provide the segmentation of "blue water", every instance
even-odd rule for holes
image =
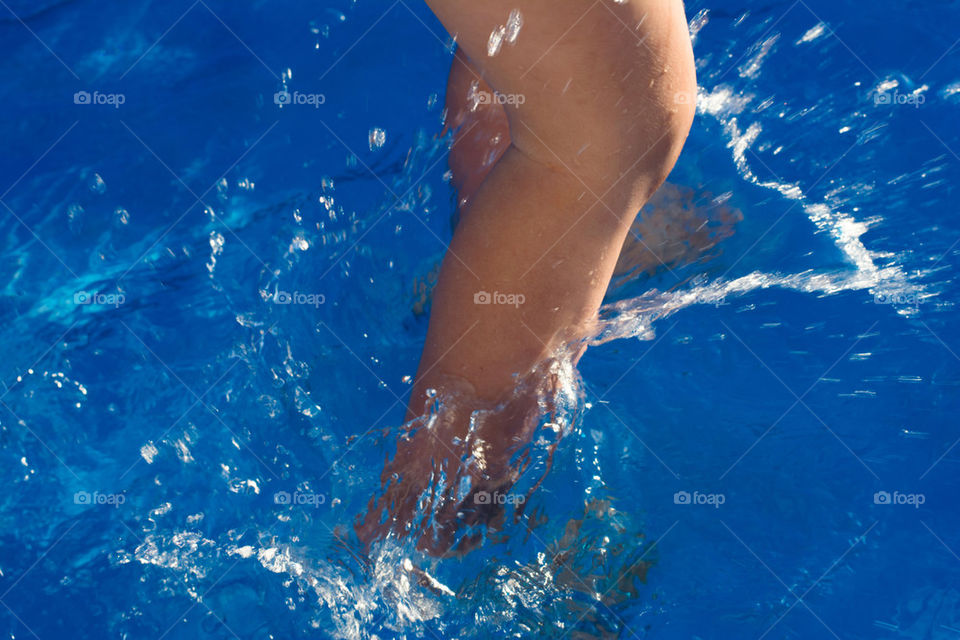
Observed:
[[[75,639],[629,637],[654,638],[955,638],[960,636],[960,445],[960,331],[955,320],[960,229],[956,200],[960,166],[960,4],[954,0],[860,3],[815,1],[688,2],[701,88],[694,131],[670,181],[743,214],[732,235],[713,248],[711,260],[671,265],[610,290],[601,333],[569,383],[581,411],[521,517],[464,559],[429,560],[402,544],[384,543],[362,558],[351,525],[368,501],[401,420],[426,328],[420,290],[450,240],[453,206],[441,120],[450,40],[425,7],[411,0],[285,3],[5,0],[0,5],[2,272],[0,363],[0,515],[0,627],[7,638]],[[275,104],[280,91],[315,97],[314,104]],[[428,585],[405,569],[405,560],[433,576]],[[312,304],[275,304],[280,291]],[[526,484],[547,467],[537,456]]]

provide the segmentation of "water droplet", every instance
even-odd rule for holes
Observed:
[[[506,32],[506,28],[503,26],[499,26],[491,32],[488,42],[487,51],[488,57],[492,57],[498,54],[501,48]]]
[[[94,174],[93,178],[90,185],[90,190],[96,193],[101,194],[105,192],[106,188],[105,183],[102,178],[99,174]]]
[[[308,250],[310,246],[308,241],[300,234],[296,235],[291,242],[291,248],[301,250],[299,251],[304,251]]]
[[[152,464],[155,457],[159,452],[157,448],[153,443],[148,441],[140,450],[141,455],[148,464]]]
[[[374,128],[369,131],[368,139],[370,151],[381,148],[384,145],[386,137],[386,132],[380,128]]]
[[[522,13],[517,9],[513,9],[509,15],[505,28],[505,35],[506,41],[510,44],[515,44],[521,28],[523,24]]]

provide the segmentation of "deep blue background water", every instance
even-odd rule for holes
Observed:
[[[413,2],[5,2],[0,8],[2,271],[0,373],[0,515],[0,626],[12,638],[211,638],[563,636],[591,632],[568,592],[586,589],[592,572],[612,578],[642,558],[653,562],[633,599],[598,607],[610,636],[664,638],[956,638],[960,632],[960,517],[958,511],[960,336],[954,314],[960,231],[955,200],[960,169],[959,2],[690,2],[701,83],[700,114],[671,182],[728,197],[744,218],[718,258],[638,280],[610,293],[611,340],[590,350],[580,365],[587,408],[529,508],[542,520],[529,536],[515,524],[508,541],[430,568],[458,599],[404,584],[398,550],[386,550],[371,572],[334,538],[366,504],[403,409],[427,323],[413,311],[416,285],[438,263],[450,235],[452,200],[440,128],[450,40],[424,6]],[[571,553],[578,578],[564,580],[537,556],[550,551],[591,499],[611,500],[615,517],[588,517]],[[274,94],[283,89],[325,96],[321,107],[274,104]],[[323,495],[317,508],[274,504],[276,491]],[[674,504],[677,491],[723,495],[721,507]],[[77,91],[124,95],[122,106],[74,104]],[[875,504],[879,491],[923,495],[921,507]],[[324,295],[318,306],[273,304],[276,291]],[[726,292],[723,305],[683,303],[683,291]],[[122,304],[76,304],[80,292],[123,296]],[[922,104],[876,104],[879,95],[922,96]],[[375,127],[386,133],[382,148],[369,143]]]

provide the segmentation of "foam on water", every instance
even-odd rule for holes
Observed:
[[[710,90],[701,88],[698,98],[698,114],[715,118],[727,138],[727,145],[740,177],[748,183],[776,192],[785,199],[797,203],[781,215],[781,219],[795,211],[804,213],[812,224],[812,231],[826,233],[850,264],[850,270],[817,271],[813,270],[792,274],[754,272],[729,280],[723,277],[707,282],[702,279],[688,289],[671,292],[648,291],[640,296],[606,305],[601,312],[603,320],[593,343],[600,344],[616,339],[635,337],[651,341],[655,336],[654,325],[658,321],[694,304],[714,304],[761,289],[776,287],[814,294],[830,295],[846,291],[862,290],[879,299],[911,301],[897,306],[897,312],[905,316],[916,315],[917,301],[936,295],[926,292],[921,279],[908,277],[893,254],[869,250],[860,237],[881,219],[859,220],[849,213],[839,211],[826,202],[811,202],[798,183],[760,179],[752,168],[747,154],[762,132],[762,125],[755,121],[742,130],[739,119],[755,97],[751,95],[736,94],[730,86],[721,84]],[[758,71],[770,46],[763,46],[751,65],[752,73]],[[703,27],[703,19],[695,19],[694,27],[698,30]],[[781,221],[771,221],[771,228]]]

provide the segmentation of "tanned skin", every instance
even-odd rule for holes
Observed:
[[[517,478],[507,459],[530,436],[541,411],[532,392],[518,393],[518,385],[536,389],[546,361],[589,334],[635,216],[671,172],[693,122],[696,81],[692,47],[681,0],[426,0],[458,44],[448,84],[447,125],[457,130],[450,160],[458,193],[460,219],[442,265],[433,296],[429,327],[408,410],[408,419],[421,423],[399,442],[382,475],[384,489],[356,530],[366,543],[389,533],[417,536],[419,548],[438,555],[468,551],[470,541],[454,543],[457,527],[490,519],[492,511],[467,507],[453,496],[460,480],[468,477],[474,490],[502,490]],[[410,523],[424,494],[436,517],[429,528]],[[522,296],[523,304],[476,303],[479,292]],[[470,414],[478,410],[489,411],[479,427],[471,431]],[[427,421],[434,398],[446,403],[441,415]],[[511,43],[509,26],[515,10],[523,22]],[[491,33],[506,34],[499,46],[491,45]],[[435,486],[442,472],[446,488]]]

